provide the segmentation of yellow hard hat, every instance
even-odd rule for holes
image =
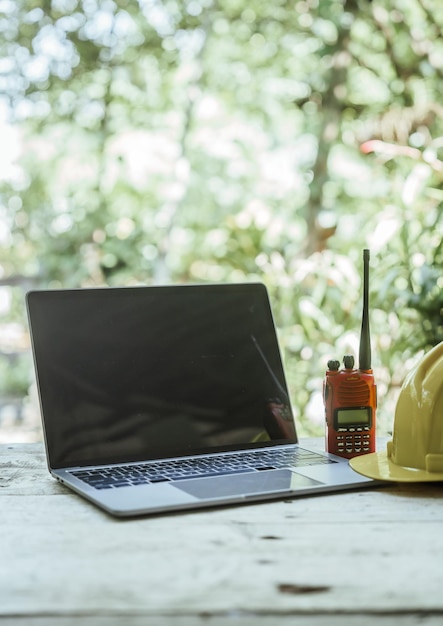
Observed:
[[[354,470],[368,477],[380,480],[412,482],[443,481],[443,341],[426,353],[405,379],[396,406],[393,429],[393,440],[388,442],[386,451],[363,455],[350,459],[350,465]]]

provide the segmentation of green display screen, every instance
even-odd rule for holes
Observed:
[[[353,409],[338,409],[336,412],[336,422],[338,427],[344,426],[355,425],[370,425],[371,411],[369,407]]]

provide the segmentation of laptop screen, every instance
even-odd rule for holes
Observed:
[[[267,292],[261,284],[195,285],[40,291],[28,292],[27,303],[36,372],[49,462],[52,468],[115,463],[223,450],[232,450],[284,442],[296,442],[296,434]]]

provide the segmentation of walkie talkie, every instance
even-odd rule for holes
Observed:
[[[369,320],[369,266],[370,252],[366,248],[363,252],[363,307],[359,355],[359,369],[354,369],[354,357],[348,354],[344,358],[344,368],[340,369],[340,362],[335,360],[328,361],[328,367],[323,385],[323,397],[325,409],[326,432],[325,443],[326,451],[347,458],[374,452],[375,448],[376,418],[377,398],[376,385],[371,364],[371,354]]]

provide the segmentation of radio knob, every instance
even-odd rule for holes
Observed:
[[[353,369],[354,367],[354,357],[351,355],[345,355],[343,360],[345,368],[346,369]]]
[[[337,360],[329,360],[327,363],[328,369],[331,371],[338,371],[340,366],[340,362]]]

